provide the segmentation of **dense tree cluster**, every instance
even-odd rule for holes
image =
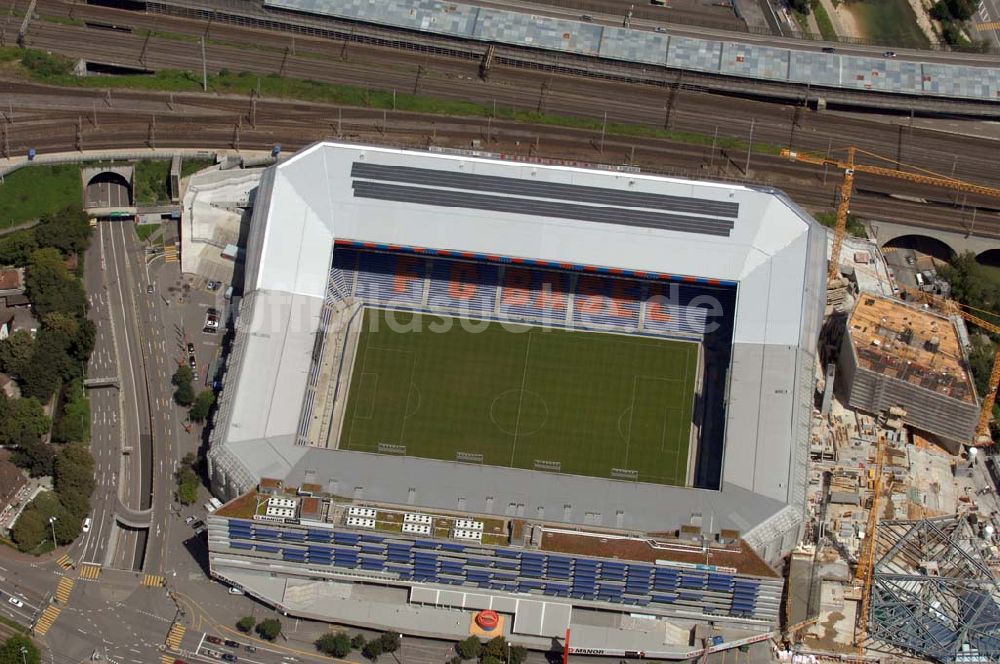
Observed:
[[[190,406],[194,401],[195,397],[193,385],[193,374],[191,369],[186,365],[180,365],[173,375],[171,380],[173,385],[175,386],[174,399],[177,404],[183,406]]]
[[[931,17],[941,22],[942,28],[942,36],[946,43],[953,45],[967,44],[968,40],[963,33],[960,24],[973,17],[979,6],[981,0],[938,0],[931,8],[930,13]]]
[[[216,398],[214,391],[207,389],[198,393],[190,409],[189,414],[190,419],[195,422],[203,422],[207,419]]]
[[[328,633],[317,639],[314,644],[319,651],[336,658],[344,658],[353,651],[360,651],[365,658],[373,662],[379,659],[382,654],[393,653],[400,649],[402,645],[402,636],[396,632],[386,631],[373,640],[366,640],[362,634],[357,634],[353,637],[349,637],[345,632]]]
[[[450,660],[450,664],[457,664],[469,660],[478,660],[480,664],[523,664],[527,656],[527,650],[521,646],[510,644],[504,636],[498,636],[485,642],[474,636],[471,636],[456,644],[455,649],[457,655]]]
[[[940,270],[940,274],[951,285],[951,297],[955,300],[976,309],[995,312],[1000,311],[1000,282],[990,273],[990,269],[978,263],[974,254],[966,253],[954,257],[947,266]],[[979,395],[985,395],[999,338],[973,326],[972,333],[972,348],[969,354],[970,369]]]
[[[198,461],[193,453],[188,453],[182,460],[179,468],[176,473],[176,478],[178,486],[177,495],[178,500],[184,505],[189,505],[194,504],[197,500],[197,494],[200,483],[199,477],[197,471],[197,465]]]
[[[0,664],[40,664],[41,660],[41,654],[39,650],[32,640],[25,635],[19,634],[15,634],[4,641],[0,648]]]
[[[54,482],[54,491],[41,493],[28,505],[16,523],[11,536],[21,551],[35,551],[44,541],[52,539],[52,528],[49,519],[55,517],[54,529],[57,545],[72,542],[80,533],[82,521],[90,512],[90,498],[95,487],[93,458],[88,447],[81,443],[72,443],[62,447],[49,464]]]
[[[35,335],[21,330],[0,342],[0,370],[14,377],[21,389],[21,399],[9,399],[0,394],[0,443],[16,447],[10,459],[34,476],[52,475],[55,491],[41,493],[25,509],[12,532],[12,539],[22,551],[37,551],[42,543],[53,539],[53,525],[57,545],[71,542],[80,532],[82,520],[88,515],[94,484],[94,462],[88,447],[90,422],[89,405],[83,387],[84,370],[95,345],[96,328],[86,317],[87,299],[81,280],[67,265],[69,258],[80,255],[89,245],[91,230],[83,210],[68,208],[42,218],[36,227],[0,238],[0,264],[25,267],[25,288],[39,325]],[[54,399],[54,427],[42,407]],[[60,446],[49,445],[43,438],[51,429],[53,442],[67,444]]]

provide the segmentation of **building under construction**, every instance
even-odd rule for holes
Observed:
[[[967,443],[972,440],[979,416],[979,405],[959,331],[952,320],[919,306],[863,294],[850,317],[839,360],[839,372],[847,393],[848,405],[852,408],[873,413],[888,411],[895,406],[906,410],[906,425],[951,441]]]

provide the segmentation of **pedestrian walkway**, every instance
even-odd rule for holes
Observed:
[[[60,608],[53,605],[48,605],[38,619],[34,627],[34,631],[37,636],[43,636],[49,631],[61,612]]]
[[[175,650],[179,649],[186,631],[186,627],[177,623],[173,623],[166,637],[165,643],[168,648]]]
[[[87,580],[96,581],[99,577],[102,569],[101,565],[90,563],[84,563],[80,569],[80,578]]]
[[[66,604],[68,601],[75,584],[75,582],[72,578],[62,577],[59,582],[55,594],[55,599],[61,604]]]
[[[163,575],[158,575],[146,574],[143,578],[142,585],[149,587],[162,587],[166,584]]]
[[[177,247],[175,243],[167,243],[164,247],[164,259],[166,263],[174,262],[178,262],[178,252]]]
[[[63,569],[68,571],[72,569],[74,565],[73,561],[69,556],[64,554],[56,561]]]

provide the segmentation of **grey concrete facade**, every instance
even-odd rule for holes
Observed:
[[[895,406],[901,406],[907,410],[906,423],[918,429],[956,442],[971,443],[979,417],[979,406],[977,402],[963,402],[896,378],[877,373],[859,365],[855,347],[850,334],[844,334],[838,365],[838,379],[842,380],[848,392],[848,405],[852,408],[871,413],[884,412]]]

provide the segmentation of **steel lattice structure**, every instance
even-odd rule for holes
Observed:
[[[1000,662],[1000,584],[976,552],[983,543],[976,535],[966,519],[955,516],[915,521],[889,520],[879,525],[870,611],[868,622],[872,647],[900,651],[944,663]]]

